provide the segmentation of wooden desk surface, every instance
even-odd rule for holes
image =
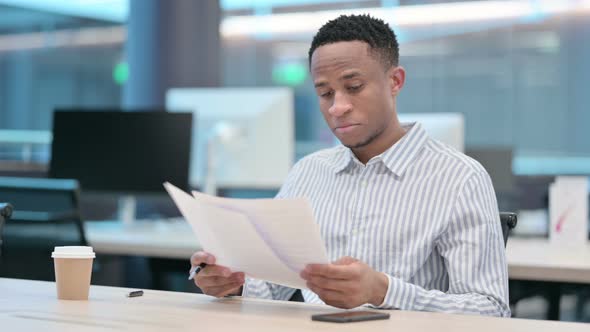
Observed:
[[[217,299],[198,294],[146,290],[142,297],[126,298],[125,294],[130,290],[122,288],[92,286],[89,301],[57,301],[54,283],[0,278],[0,323],[3,331],[41,331],[45,332],[62,331],[187,331],[340,331],[425,331],[508,332],[512,331],[525,332],[583,332],[590,330],[588,324],[457,315],[417,312],[389,311],[392,317],[388,320],[341,324],[310,321],[311,314],[341,311],[330,307],[300,303],[237,298]]]
[[[86,222],[88,240],[98,254],[117,254],[182,259],[188,260],[192,254],[200,248],[196,238],[186,222],[166,222],[156,221],[124,225],[119,222]],[[507,252],[507,260],[510,279],[514,279],[590,283],[590,242],[586,247],[579,250],[574,250],[554,246],[546,239],[524,239],[512,236],[508,241]]]

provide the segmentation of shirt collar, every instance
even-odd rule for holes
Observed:
[[[375,159],[379,159],[391,172],[397,176],[402,176],[405,171],[422,149],[428,137],[426,132],[420,123],[416,122],[414,123],[403,123],[402,126],[407,131],[404,136],[388,149],[381,154],[372,158],[369,162]],[[340,153],[336,154],[333,160],[335,173],[339,173],[349,168],[356,161],[360,163],[350,148],[343,148]]]
[[[353,162],[354,159],[356,158],[352,152],[349,148],[343,147],[344,148],[340,150],[340,153],[337,153],[334,158],[334,167],[335,173],[339,173],[343,171],[349,167]]]

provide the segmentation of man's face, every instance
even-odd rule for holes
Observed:
[[[318,97],[321,111],[328,125],[344,146],[354,149],[360,149],[368,147],[387,132],[393,129],[392,121],[395,116],[395,97],[403,84],[403,76],[400,82],[396,80],[400,77],[396,71],[404,71],[399,67],[393,67],[387,70],[375,54],[371,54],[368,44],[360,41],[347,41],[320,46],[313,52],[311,60],[311,72]]]

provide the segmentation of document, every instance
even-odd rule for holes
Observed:
[[[299,273],[309,264],[329,264],[329,259],[321,237],[319,226],[315,223],[311,206],[306,199],[239,199],[221,198],[194,192],[192,196],[169,183],[165,183],[164,186],[195,233],[203,249],[216,257],[216,264],[228,267],[235,272],[242,272],[251,277],[295,288],[306,288],[305,281],[299,277]]]

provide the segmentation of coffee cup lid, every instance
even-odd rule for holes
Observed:
[[[95,254],[92,247],[86,246],[57,246],[52,253],[52,258],[95,258]]]

